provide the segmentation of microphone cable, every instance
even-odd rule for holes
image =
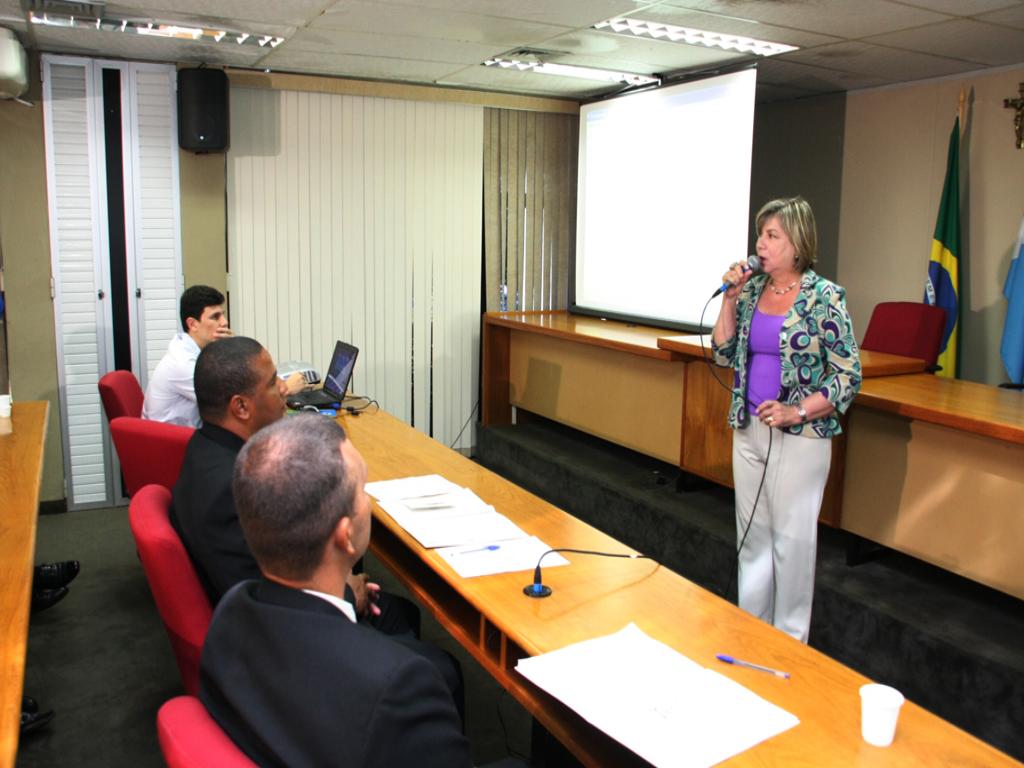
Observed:
[[[727,599],[737,573],[739,564],[739,558],[753,522],[759,500],[765,483],[768,464],[772,453],[773,434],[773,428],[769,426],[769,442],[762,472],[754,502],[751,508],[750,515],[739,544],[736,550],[734,567],[730,569],[729,579],[725,589],[720,595]],[[733,388],[727,386],[717,375],[715,371],[716,366],[709,357],[703,339],[703,334],[699,336],[703,359],[709,370],[710,375],[721,387],[729,392],[731,399],[733,392]],[[699,327],[704,328],[703,320],[706,310],[715,297],[711,296],[705,304],[700,317]],[[748,412],[749,418],[749,404],[744,393],[744,402],[743,406]],[[712,327],[712,335],[714,331]]]

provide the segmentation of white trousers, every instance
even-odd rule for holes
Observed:
[[[791,435],[768,427],[752,416],[747,426],[733,431],[733,468],[736,504],[737,545],[751,523],[738,558],[738,600],[741,608],[806,643],[808,639],[815,580],[817,523],[831,459],[831,440]],[[767,460],[768,468],[752,523],[750,517]],[[769,431],[772,435],[769,458]]]

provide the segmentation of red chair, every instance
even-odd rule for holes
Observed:
[[[192,696],[181,696],[170,700],[161,706],[157,716],[158,738],[165,761],[170,768],[254,768],[255,764],[237,747],[212,718],[199,700]]]
[[[944,308],[916,302],[884,302],[876,305],[860,348],[869,351],[877,351],[925,360],[928,370],[937,370],[936,361],[941,348],[947,317]]]
[[[192,563],[178,535],[170,523],[169,514],[171,494],[167,488],[148,484],[132,497],[129,507],[129,522],[143,568],[159,613],[169,637],[186,693],[198,695],[200,654],[212,616],[212,608]]]
[[[110,423],[110,431],[121,466],[128,495],[132,495],[144,486],[150,484],[158,484],[170,490],[175,484],[180,473],[186,447],[195,430],[189,427],[125,416],[113,419]]]
[[[127,416],[139,418],[142,414],[144,394],[138,381],[132,371],[122,370],[115,370],[106,374],[99,380],[98,385],[101,398],[105,413],[109,422],[118,417]]]

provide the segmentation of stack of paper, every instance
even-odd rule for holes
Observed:
[[[534,569],[541,555],[550,548],[536,537],[532,537],[481,499],[471,489],[463,488],[436,474],[365,484],[366,492],[377,499],[381,508],[386,512],[425,548],[441,548],[438,552],[460,576],[469,577]],[[544,559],[544,566],[565,565],[568,561],[555,553]]]
[[[577,712],[580,716],[654,765],[693,768],[715,765],[799,724],[799,719],[726,677],[692,661],[631,624],[615,634],[574,644],[547,654],[518,661],[517,671]]]

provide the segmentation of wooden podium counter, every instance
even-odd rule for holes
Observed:
[[[657,345],[664,330],[560,312],[485,313],[484,319],[483,348],[482,421],[484,425],[511,424],[512,405],[676,465],[679,459],[679,438],[682,426],[684,364],[678,355]]]
[[[1024,393],[969,382],[926,375],[912,375],[865,381],[850,415],[843,506],[843,528],[1020,598],[1024,598],[1024,571],[1020,567],[1024,520]]]
[[[49,403],[43,402],[14,402],[11,420],[0,420],[0,766],[14,766],[20,731],[21,703],[29,617],[40,487],[46,426]]]
[[[510,424],[514,406],[676,465],[686,471],[725,486],[732,486],[731,453],[732,435],[726,421],[732,372],[709,365],[710,347],[701,348],[701,337],[670,335],[666,330],[556,311],[542,312],[488,313],[484,315],[482,424]],[[863,376],[882,376],[923,371],[924,361],[893,355],[862,352]],[[833,467],[821,516],[823,522],[838,526],[841,515],[843,460],[841,439],[833,447]]]

